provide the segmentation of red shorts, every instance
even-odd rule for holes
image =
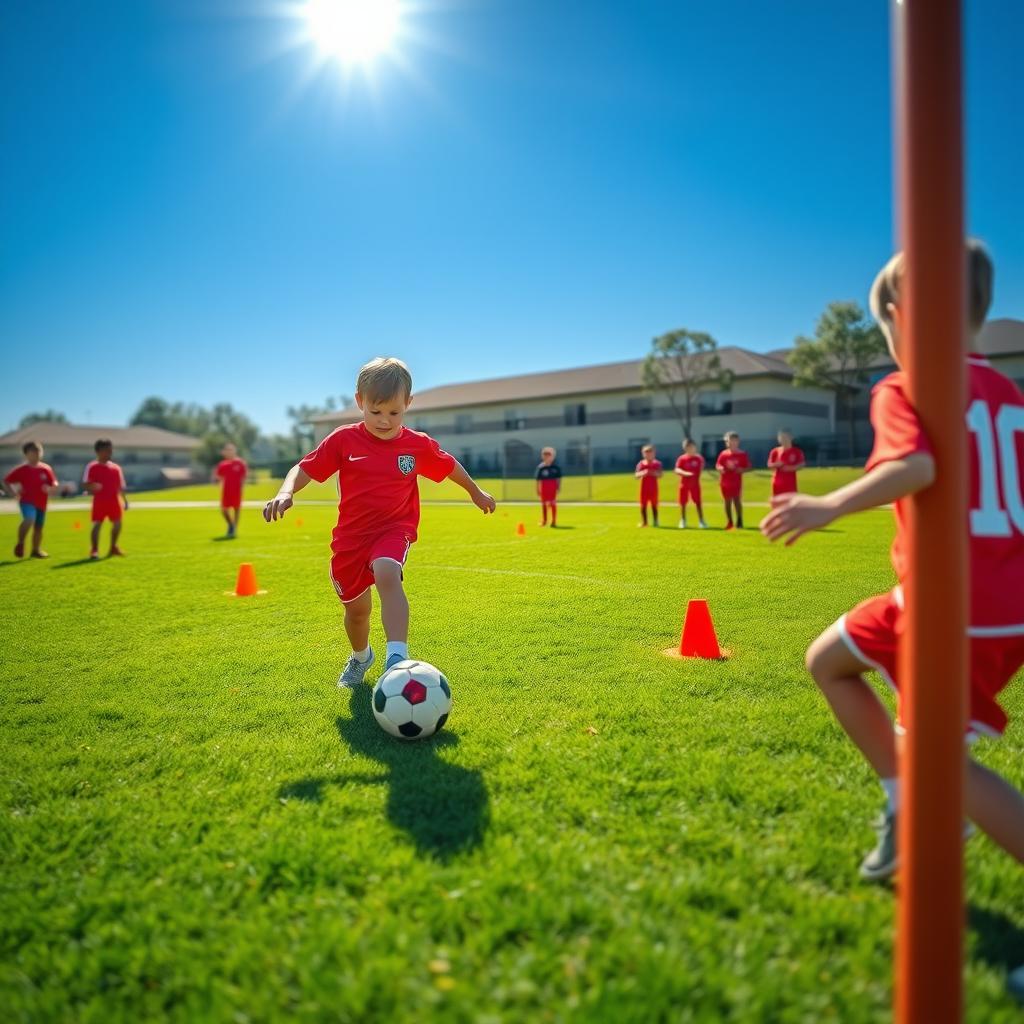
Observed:
[[[649,505],[657,506],[659,502],[659,490],[657,486],[652,487],[642,487],[640,493],[640,503],[642,506]]]
[[[123,508],[120,502],[110,503],[100,503],[94,501],[91,513],[91,522],[98,523],[108,519],[114,522],[118,522],[122,519],[123,513]]]
[[[969,643],[969,733],[999,737],[1004,733],[1008,719],[995,698],[1024,664],[1024,635],[1001,637],[971,637]],[[838,620],[837,626],[846,645],[861,662],[877,671],[895,691],[899,690],[897,645],[903,630],[902,594],[898,588],[892,592],[867,599]]]
[[[343,603],[349,603],[363,595],[375,581],[370,565],[378,558],[387,558],[404,566],[412,541],[404,528],[383,533],[360,545],[335,550],[330,563],[330,575],[333,586]]]
[[[729,484],[731,485],[720,485],[720,488],[723,499],[738,499],[742,497],[742,485]]]
[[[797,492],[797,485],[796,474],[791,472],[777,472],[772,481],[772,494],[777,495]]]
[[[220,504],[222,509],[240,509],[242,501],[241,492],[233,493],[226,493],[222,492],[221,500]]]
[[[679,504],[684,505],[691,500],[698,505],[702,504],[701,487],[699,483],[690,484],[685,482],[680,486],[679,493]]]
[[[558,494],[558,481],[550,480],[552,481],[540,481],[540,500],[543,502],[556,502]]]

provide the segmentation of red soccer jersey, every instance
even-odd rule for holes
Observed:
[[[971,635],[1024,635],[1024,502],[1021,485],[1024,475],[1024,398],[1018,388],[980,356],[968,357],[968,399],[966,425],[971,436],[968,447],[970,488],[969,553],[971,572]],[[871,418],[876,440],[865,469],[932,449],[906,391],[906,376],[896,371],[879,382],[872,391]],[[891,553],[897,577],[904,582],[908,569],[905,533],[909,498],[895,502],[896,534]]]
[[[87,465],[83,478],[83,483],[101,483],[101,490],[93,496],[93,509],[99,509],[120,509],[119,496],[120,492],[126,487],[122,470],[120,466],[112,461],[103,462],[93,461]]]
[[[689,477],[680,477],[680,489],[685,490],[700,490],[700,473],[704,470],[705,461],[702,455],[697,454],[691,455],[683,454],[676,459],[676,468],[695,474]]]
[[[644,474],[640,477],[641,491],[641,497],[657,498],[659,491],[659,480],[656,474],[663,469],[663,464],[658,459],[648,460],[644,459],[637,463],[635,472]]]
[[[227,508],[238,508],[241,504],[242,488],[247,472],[247,465],[243,459],[237,458],[222,460],[215,469],[215,474],[222,482],[221,506]]]
[[[788,493],[797,491],[797,472],[780,468],[776,468],[773,473],[772,482],[772,494],[778,494]],[[803,451],[794,445],[787,448],[779,446],[771,450],[768,460],[769,464],[781,462],[785,465],[794,466],[802,464],[805,460]]]
[[[751,468],[751,462],[746,452],[739,450],[734,451],[727,448],[720,452],[716,462],[716,469],[722,471],[720,477],[720,484],[722,492],[731,495],[739,495],[742,489],[742,470]]]
[[[17,483],[20,488],[18,501],[33,505],[37,509],[45,511],[47,506],[48,494],[44,489],[45,485],[55,486],[57,481],[52,469],[48,464],[42,462],[32,465],[26,462],[11,470],[4,478],[4,482],[8,484]]]
[[[455,459],[428,435],[403,427],[394,439],[384,440],[373,436],[362,422],[337,428],[300,462],[300,466],[312,479],[323,482],[337,471],[340,500],[338,523],[333,534],[332,546],[337,550],[355,540],[367,540],[383,532],[401,528],[406,530],[412,542],[416,539],[420,513],[417,477],[422,475],[438,483],[448,477],[455,467]]]

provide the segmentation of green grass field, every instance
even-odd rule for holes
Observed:
[[[224,543],[216,510],[130,510],[125,521],[125,560],[83,561],[88,541],[69,513],[54,512],[46,529],[50,562],[0,561],[3,629],[0,1007],[4,1021],[457,1022],[878,1022],[890,1020],[893,890],[857,880],[881,794],[802,669],[806,643],[858,599],[889,586],[890,516],[870,512],[784,550],[767,546],[756,532],[637,530],[633,508],[565,508],[560,531],[539,531],[533,510],[507,509],[488,519],[468,507],[428,506],[406,577],[413,610],[412,654],[439,665],[452,681],[455,703],[449,731],[409,746],[387,738],[371,718],[368,686],[352,698],[334,688],[347,651],[339,607],[325,572],[333,509],[301,505],[274,527],[245,512],[239,540]],[[1024,873],[981,835],[968,843],[967,1020],[988,1024],[1022,1019],[1003,991],[1006,969],[1024,962]],[[729,661],[682,663],[660,653],[677,641],[685,602],[708,597]],[[1013,722],[1003,743],[980,746],[981,759],[1024,784],[1024,690],[1019,684],[1005,697]],[[227,597],[241,560],[255,563],[264,597]],[[13,539],[15,518],[2,516],[0,526]]]

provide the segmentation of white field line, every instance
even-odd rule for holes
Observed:
[[[500,569],[481,567],[447,565],[417,562],[411,568],[418,569],[429,569],[454,572],[463,572],[490,575],[547,579],[594,584],[619,588],[631,589],[618,580],[608,580],[577,575],[526,571],[522,570]]]

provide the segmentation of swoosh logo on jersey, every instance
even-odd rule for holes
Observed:
[[[356,457],[350,454],[348,458],[350,462],[351,461],[361,461],[369,456]]]

